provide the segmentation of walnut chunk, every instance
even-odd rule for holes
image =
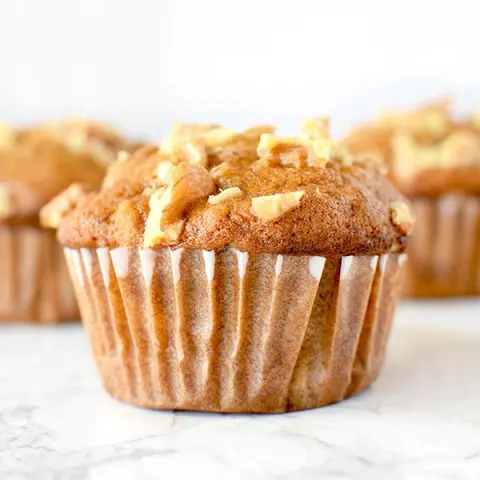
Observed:
[[[0,147],[7,147],[11,145],[15,142],[16,134],[15,130],[11,126],[6,124],[0,123]]]
[[[215,205],[226,202],[231,199],[236,198],[243,195],[243,193],[241,189],[237,187],[231,187],[224,190],[218,194],[209,196],[208,201],[209,204]]]
[[[208,148],[212,148],[220,146],[229,142],[237,135],[235,131],[225,127],[218,127],[220,128],[215,128],[208,131],[204,133],[203,138],[205,144]]]
[[[167,187],[155,190],[150,199],[150,212],[147,218],[144,239],[144,247],[151,247],[162,243],[170,244],[178,239],[183,229],[185,221],[183,217],[191,205],[197,201],[210,195],[215,191],[215,183],[207,170],[202,167],[191,165],[186,162],[182,162],[175,166],[171,172]]]
[[[179,220],[190,205],[200,199],[207,197],[215,191],[215,184],[211,176],[207,170],[202,167],[196,166],[184,162],[175,166],[170,178],[168,189],[171,196],[169,203],[165,207],[162,218],[162,225],[174,223]]]
[[[331,158],[333,149],[333,143],[329,139],[323,138],[319,138],[312,141],[311,147],[314,154],[310,156],[310,160],[309,164],[312,166],[321,167],[325,166]]]
[[[176,241],[182,233],[185,221],[181,220],[171,225],[161,228],[163,211],[171,200],[171,194],[164,189],[166,188],[159,188],[151,196],[149,202],[150,208],[150,212],[146,220],[144,236],[144,247],[147,248],[153,247],[159,244],[169,244]]]
[[[85,198],[85,194],[92,191],[82,184],[75,183],[62,192],[43,207],[40,212],[40,221],[41,225],[47,228],[57,229],[61,221],[65,214],[77,205]]]
[[[257,153],[260,158],[265,157],[271,156],[283,149],[294,146],[303,146],[304,142],[300,139],[296,137],[279,137],[273,134],[269,133],[261,134],[259,142],[257,148]]]
[[[238,166],[228,162],[224,162],[219,164],[210,171],[211,176],[218,184],[224,190],[228,188],[237,186],[241,181],[242,177],[242,173]]]
[[[302,132],[305,137],[311,140],[322,138],[329,138],[329,119],[324,117],[317,117],[315,118],[309,119],[302,122],[301,129]]]
[[[306,143],[303,139],[295,137],[279,137],[269,133],[260,135],[260,140],[257,147],[257,154],[260,158],[259,162],[259,166],[267,165],[268,166],[286,166],[303,167],[307,165],[309,153]]]
[[[0,185],[0,219],[4,219],[8,217],[9,217],[12,212],[12,204],[10,192],[8,191],[6,187]]]
[[[264,125],[259,125],[246,129],[241,135],[248,140],[257,141],[257,143],[262,134],[271,134],[275,133],[276,127],[268,124],[262,124]]]
[[[157,165],[156,174],[157,178],[161,183],[166,184],[167,184],[170,178],[172,172],[175,166],[174,164],[169,161],[165,160],[166,161],[162,161]]]
[[[300,167],[312,166],[317,167],[323,167],[330,159],[333,145],[330,139],[323,137],[318,137],[314,139],[295,137],[278,137],[272,134],[262,134],[257,149],[257,153],[263,163],[267,162],[270,165],[282,165]]]
[[[407,203],[403,202],[394,202],[390,204],[390,215],[392,223],[400,228],[401,231],[407,235],[411,235],[413,228],[413,218],[409,207]]]
[[[119,151],[117,155],[117,162],[121,163],[125,163],[126,162],[131,158],[131,154],[128,152],[121,150],[123,151]]]
[[[182,151],[184,155],[186,161],[192,165],[200,166],[206,168],[208,165],[208,159],[206,150],[203,141],[192,141],[187,143],[182,147]]]
[[[278,219],[278,218],[297,207],[305,193],[305,191],[296,191],[292,192],[256,197],[252,199],[252,211],[255,216],[266,222]]]

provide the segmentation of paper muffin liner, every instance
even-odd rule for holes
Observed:
[[[409,297],[426,297],[476,295],[480,294],[480,198],[476,196],[451,195],[436,199],[426,198],[412,199],[413,210],[416,217],[415,229],[408,247],[409,260],[406,268],[405,283],[405,294]]]
[[[231,248],[216,252],[180,249],[145,250],[130,248],[66,249],[66,257],[97,364],[106,389],[115,397],[131,404],[156,409],[273,413],[312,408],[338,401],[365,388],[377,377],[382,365],[393,312],[399,291],[401,266],[405,255],[364,256],[329,259],[318,257],[244,253]]]
[[[0,227],[0,323],[28,322],[49,324],[75,320],[79,320],[79,313],[62,250],[57,244],[54,233],[31,227],[6,227]]]

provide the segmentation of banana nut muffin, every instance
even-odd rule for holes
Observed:
[[[409,245],[409,259],[405,281],[406,295],[416,297],[429,297],[459,295],[471,295],[480,293],[480,281],[477,273],[480,259],[480,122],[478,116],[473,115],[470,119],[454,120],[449,101],[440,101],[411,112],[401,113],[389,113],[375,124],[358,128],[345,141],[346,147],[355,154],[385,162],[389,169],[389,175],[398,188],[411,200],[417,221],[415,233]]]
[[[282,412],[316,407],[341,400],[368,386],[379,374],[396,300],[403,253],[413,223],[404,198],[380,173],[341,154],[327,136],[326,123],[319,119],[306,122],[300,137],[276,137],[271,126],[258,126],[240,133],[215,125],[176,125],[161,147],[147,146],[111,166],[99,191],[73,186],[42,209],[42,223],[58,229],[58,238],[64,248],[83,317],[105,387],[114,396],[129,403],[150,408],[242,412]]]
[[[78,311],[61,250],[58,246],[52,233],[41,228],[39,222],[39,210],[51,199],[74,182],[80,182],[93,187],[100,187],[107,165],[115,159],[117,150],[125,147],[125,143],[120,136],[105,126],[78,121],[44,125],[29,129],[17,130],[6,125],[0,126],[0,259],[2,266],[0,274],[0,322],[21,321],[48,323],[78,319]]]

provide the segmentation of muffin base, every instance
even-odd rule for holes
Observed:
[[[18,322],[51,324],[79,320],[79,313],[62,250],[58,245],[54,233],[32,227],[0,227],[0,323],[14,323]]]
[[[407,264],[404,285],[404,293],[406,297],[419,298],[480,295],[480,196],[451,195],[440,198],[417,198],[411,200],[416,218],[415,230],[408,246],[409,260]]]
[[[95,358],[106,389],[116,398],[137,406],[160,409],[269,413],[308,409],[339,401],[367,387],[378,375],[382,365],[393,312],[399,291],[402,256],[392,254],[379,257],[346,257],[335,259],[316,257],[242,253],[232,248],[216,252],[178,249],[142,250],[131,248],[65,250],[85,326],[89,334]]]

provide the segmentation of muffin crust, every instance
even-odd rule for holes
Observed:
[[[72,248],[119,247],[131,246],[161,248],[166,246],[213,250],[232,247],[251,252],[309,255],[332,257],[351,255],[377,255],[391,251],[403,251],[406,238],[409,233],[401,223],[392,221],[391,205],[405,204],[405,200],[382,174],[360,163],[352,164],[335,151],[335,146],[325,135],[325,123],[320,121],[309,125],[301,137],[278,138],[272,135],[273,128],[269,126],[255,127],[239,134],[222,127],[207,125],[194,126],[178,124],[161,147],[149,146],[142,148],[130,157],[112,165],[99,192],[82,190],[62,213],[58,225],[49,221],[54,213],[48,206],[43,212],[43,223],[58,228],[59,243]],[[226,197],[221,201],[212,200],[220,197]]]

